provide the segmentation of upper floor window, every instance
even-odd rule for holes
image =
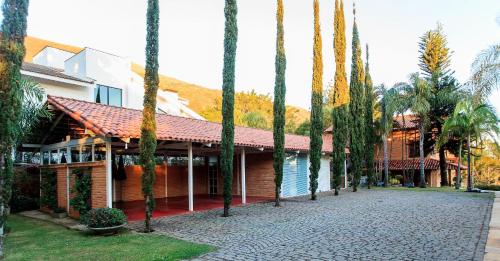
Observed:
[[[419,157],[420,153],[419,148],[419,142],[417,142],[413,141],[408,144],[409,150],[409,156],[410,158],[414,158]]]
[[[102,85],[97,85],[94,91],[94,99],[96,103],[98,103],[115,106],[121,107],[122,105],[122,90],[120,89]]]

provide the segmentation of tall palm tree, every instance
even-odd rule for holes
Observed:
[[[447,136],[452,132],[456,134],[461,133],[461,137],[467,141],[467,164],[468,168],[467,173],[467,191],[472,191],[471,159],[471,142],[474,140],[478,141],[487,136],[494,138],[500,133],[500,129],[498,125],[499,121],[494,108],[491,105],[483,103],[475,106],[474,99],[474,95],[468,98],[459,102],[456,107],[451,117],[446,120],[443,129],[443,134]]]
[[[397,93],[395,88],[387,89],[384,85],[380,85],[377,89],[378,94],[381,98],[378,105],[381,113],[378,124],[377,124],[382,141],[383,145],[384,169],[384,186],[387,187],[388,185],[388,145],[387,143],[389,134],[390,134],[393,128],[393,116],[396,110],[396,101]]]
[[[472,87],[474,102],[476,103],[480,103],[485,100],[493,90],[498,89],[500,82],[500,43],[491,46],[478,54],[472,65],[472,75],[469,83]]]
[[[409,78],[409,83],[400,87],[405,91],[410,110],[418,116],[419,136],[419,154],[420,176],[420,182],[419,186],[422,188],[426,188],[424,165],[424,149],[425,127],[428,122],[428,113],[431,107],[429,101],[432,95],[432,87],[427,80],[420,77],[418,73],[412,73]]]

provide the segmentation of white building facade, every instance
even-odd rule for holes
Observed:
[[[76,54],[48,46],[34,56],[32,63],[24,63],[21,73],[25,76],[30,77],[39,83],[48,95],[58,96],[99,103],[113,106],[137,109],[143,109],[144,85],[143,78],[132,70],[132,63],[129,59],[87,47]],[[187,101],[179,97],[176,92],[159,90],[157,97],[157,111],[172,115],[188,117],[198,119],[203,119],[200,115],[188,108]]]

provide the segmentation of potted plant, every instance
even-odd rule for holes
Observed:
[[[53,218],[63,218],[67,217],[67,214],[65,209],[60,207],[56,207],[52,212],[52,214],[51,214]]]
[[[82,219],[82,223],[87,226],[88,229],[96,234],[102,235],[113,234],[117,232],[126,225],[127,221],[126,215],[124,214],[122,210],[114,208],[97,208],[89,211]]]

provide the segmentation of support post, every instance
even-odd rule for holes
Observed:
[[[193,197],[193,157],[192,144],[190,141],[188,144],[188,189],[189,211],[193,211],[194,210]]]
[[[347,189],[348,187],[347,169],[347,160],[345,160],[344,163],[344,189]]]
[[[68,214],[70,211],[70,177],[70,173],[68,165],[66,165],[66,210]]]
[[[113,195],[112,190],[112,165],[111,142],[109,138],[107,141],[106,139],[106,162],[105,160],[106,166],[106,191],[107,205],[108,209],[113,207],[112,196]],[[92,150],[92,154],[94,154],[94,150]]]
[[[241,190],[242,204],[245,205],[246,203],[246,162],[246,158],[245,149],[246,148],[242,147],[241,154],[241,168],[240,166],[241,172]]]

